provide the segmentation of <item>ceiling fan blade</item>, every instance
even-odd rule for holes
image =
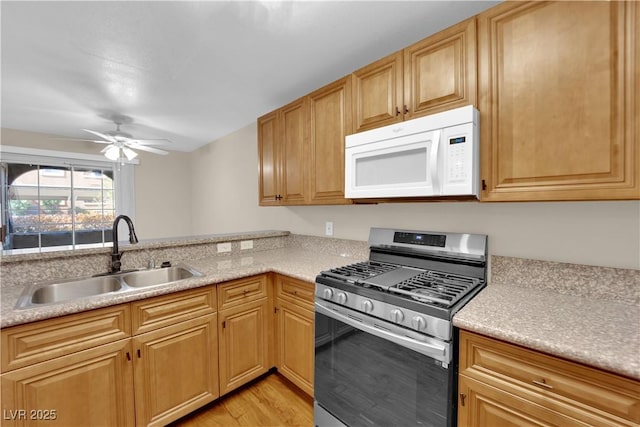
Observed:
[[[166,139],[131,139],[130,141],[131,143],[135,143],[139,145],[169,145],[173,143],[170,140]]]
[[[103,139],[112,143],[116,142],[116,139],[108,135],[95,131],[87,129],[81,129],[87,132],[91,133],[99,137],[103,138]]]
[[[54,139],[58,141],[67,141],[88,142],[96,142],[99,144],[112,144],[112,142],[110,141],[104,141],[95,139],[81,138],[73,138],[57,137],[49,138],[50,139]]]
[[[126,144],[126,145],[134,149],[150,152],[157,154],[164,155],[168,154],[168,152],[166,151],[150,147],[131,142],[130,142]]]

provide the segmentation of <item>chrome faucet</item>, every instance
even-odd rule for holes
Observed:
[[[120,272],[121,265],[121,261],[122,253],[119,252],[118,243],[118,224],[120,220],[125,220],[128,226],[129,232],[129,241],[132,245],[138,243],[138,241],[133,224],[132,220],[128,216],[124,215],[120,215],[115,218],[113,225],[112,234],[113,245],[112,248],[111,262],[111,266],[110,273],[116,273]]]

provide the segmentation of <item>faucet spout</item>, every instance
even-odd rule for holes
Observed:
[[[118,245],[118,225],[120,220],[124,220],[127,224],[129,232],[129,241],[132,245],[138,243],[138,238],[137,238],[132,220],[126,215],[118,215],[114,221],[112,231],[112,238],[113,242],[111,258],[111,266],[110,273],[119,273],[121,266],[121,261],[122,253],[120,253]]]

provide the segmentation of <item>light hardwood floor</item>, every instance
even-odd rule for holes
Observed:
[[[308,427],[313,425],[313,402],[311,398],[287,380],[277,373],[272,373],[258,381],[241,388],[218,400],[171,424],[170,427],[186,427],[247,426],[256,427],[279,426],[301,426]]]

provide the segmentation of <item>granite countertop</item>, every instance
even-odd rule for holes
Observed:
[[[502,285],[490,284],[454,316],[454,326],[556,356],[640,380],[640,307],[608,300],[557,293],[546,289],[536,289],[512,285]]]
[[[603,270],[585,273],[585,266],[538,263],[527,260],[494,257],[492,263],[492,282],[453,317],[455,326],[529,348],[640,380],[640,282],[640,271],[604,271],[598,280],[593,281]],[[208,256],[203,251],[201,256],[186,260],[187,264],[203,273],[203,277],[193,278],[170,284],[131,290],[127,292],[98,296],[30,309],[14,309],[24,286],[3,288],[0,300],[0,327],[6,327],[199,287],[268,272],[275,272],[313,283],[319,271],[365,260],[365,251],[352,250],[348,243],[332,242],[331,250],[319,250],[315,244],[305,244],[307,237],[295,239],[296,245],[233,254],[229,256]],[[594,283],[617,283],[620,287],[614,290],[613,300],[588,286]],[[571,287],[563,286],[581,275],[576,272],[582,272],[582,279]],[[543,282],[555,284],[550,287],[543,287]]]
[[[202,273],[203,277],[191,278],[176,283],[136,289],[120,293],[100,295],[57,304],[45,305],[36,308],[16,309],[15,305],[24,287],[2,289],[0,316],[0,327],[6,327],[118,304],[222,282],[268,272],[275,272],[313,283],[319,271],[363,260],[344,256],[324,254],[319,251],[297,248],[281,248],[225,257],[214,257],[198,259],[186,263]]]

